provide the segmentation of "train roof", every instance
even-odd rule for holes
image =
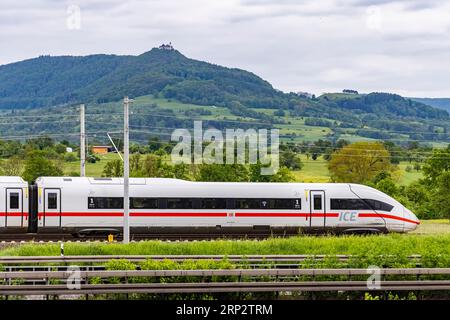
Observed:
[[[291,182],[287,183],[279,182],[209,182],[193,181],[171,178],[130,178],[129,181],[130,185],[158,185],[162,186],[166,185],[173,186],[183,186],[191,184],[214,185],[238,185],[242,186],[249,185],[256,185],[285,186],[294,185],[308,189],[319,188],[322,186],[335,187],[349,186],[349,183],[305,183]],[[123,178],[119,178],[113,177],[114,178],[94,177],[39,177],[36,181],[40,183],[69,183],[99,185],[123,185]],[[358,185],[352,184],[352,185],[356,186]]]
[[[0,176],[0,183],[16,183],[25,184],[26,182],[21,177],[17,176]]]

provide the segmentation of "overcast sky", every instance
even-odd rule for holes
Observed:
[[[307,91],[317,93],[340,91],[345,88],[355,89],[361,92],[384,91],[419,97],[450,97],[450,1],[439,0],[213,0],[38,0],[0,0],[0,65],[42,55],[84,55],[98,53],[127,54],[137,55],[170,40],[175,48],[188,57],[231,67],[237,67],[253,72],[271,83],[275,88],[285,91]]]

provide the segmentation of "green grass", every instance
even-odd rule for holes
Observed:
[[[265,240],[245,240],[241,241],[231,240],[223,240],[188,242],[175,242],[153,241],[138,242],[127,245],[116,243],[111,244],[103,243],[65,243],[65,255],[180,255],[219,254],[224,255],[239,254],[243,255],[256,254],[325,254],[330,255],[343,254],[363,256],[372,255],[388,255],[403,256],[418,254],[425,256],[450,255],[450,234],[430,235],[390,234],[386,235],[358,236],[353,235],[345,236],[329,236],[325,237],[309,236],[286,238],[273,238]],[[26,256],[41,255],[51,255],[55,256],[60,254],[59,244],[26,244],[1,250],[0,255],[6,256],[15,255]]]
[[[119,155],[115,153],[109,153],[105,155],[96,155],[101,159],[95,163],[86,163],[86,176],[96,177],[100,177],[102,175],[103,169],[107,162],[116,159],[120,159]],[[79,160],[74,162],[64,162],[64,174],[68,176],[73,174],[71,173],[77,173],[79,176],[80,168],[80,164]]]
[[[435,234],[445,234],[449,235],[450,233],[450,221],[446,219],[441,219],[437,220],[422,220],[421,223],[416,230],[415,230],[411,233],[424,235]]]
[[[301,159],[304,165],[300,171],[292,171],[295,178],[295,181],[299,182],[312,183],[321,183],[330,181],[329,171],[327,166],[328,162],[321,157],[316,160],[312,160],[311,157],[307,159],[306,155],[300,155]]]
[[[413,165],[408,162],[401,162],[398,166],[400,170],[401,174],[399,181],[400,186],[401,185],[407,185],[424,177],[422,171],[418,171],[414,170],[414,169],[409,172],[405,171],[407,166],[413,167]]]

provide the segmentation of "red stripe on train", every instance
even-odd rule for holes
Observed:
[[[383,213],[378,214],[374,213],[359,213],[359,215],[358,216],[363,218],[368,217],[380,217],[390,219],[398,220],[416,224],[420,225],[420,221],[415,221],[408,219],[400,217],[387,214],[381,214]]]
[[[131,212],[129,216],[136,217],[225,217],[229,214],[225,212]],[[278,212],[238,212],[234,214],[237,217],[339,217],[339,213],[300,213]],[[46,212],[45,216],[50,217],[66,216],[67,217],[122,217],[124,213],[120,212],[62,212],[61,214],[58,212]],[[409,223],[420,224],[420,222],[388,214],[366,213],[359,213],[357,217],[366,218],[383,218],[404,221]],[[42,212],[38,214],[40,218],[45,215]]]
[[[24,213],[18,212],[12,212],[4,213],[6,212],[2,212],[1,211],[0,216],[5,216],[7,215],[9,217],[13,216],[14,217],[22,217],[20,216],[24,215],[28,216],[28,212],[22,212]]]
[[[226,217],[228,213],[218,212],[131,212],[129,216],[144,217],[161,217],[165,216],[176,217],[188,217],[192,216],[197,217]],[[78,216],[91,217],[122,217],[124,213],[120,212],[62,212],[61,216],[80,217]],[[57,212],[46,212],[44,216],[57,217],[61,215]],[[39,213],[39,217],[43,217],[45,213]]]
[[[240,212],[235,214],[236,217],[311,217],[337,217],[340,215],[337,213],[315,213],[311,214],[307,213],[289,213],[283,212],[279,213],[269,212],[271,213],[261,212]]]

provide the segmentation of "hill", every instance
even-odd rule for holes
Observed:
[[[228,68],[200,61],[189,59],[176,50],[163,50],[155,48],[138,56],[94,55],[83,57],[62,56],[58,57],[46,56],[6,65],[0,67],[0,108],[19,108],[48,106],[67,103],[94,102],[98,103],[116,101],[125,95],[136,96],[160,94],[167,98],[173,98],[186,103],[229,105],[234,101],[253,106],[273,104],[277,97],[284,97],[282,93],[273,89],[270,84],[253,74],[243,70]]]
[[[446,110],[449,112],[450,112],[450,98],[410,98],[413,100],[421,103],[426,104],[433,107],[441,109]]]
[[[34,116],[42,121],[34,123],[22,121],[9,121],[7,117],[0,119],[0,131],[3,136],[22,134],[61,133],[74,129],[60,121],[46,121],[38,116],[46,113],[57,114],[65,121],[71,120],[70,115],[75,110],[69,106],[83,102],[98,113],[96,128],[107,128],[110,109],[120,113],[121,104],[119,100],[126,95],[137,98],[136,106],[142,111],[137,124],[162,128],[187,127],[194,117],[214,121],[214,126],[220,128],[231,125],[226,119],[243,120],[280,128],[288,140],[325,138],[334,141],[339,138],[358,139],[393,139],[405,142],[409,140],[444,142],[449,140],[450,120],[448,112],[411,99],[388,93],[355,94],[331,93],[310,99],[293,93],[284,93],[273,88],[271,84],[251,72],[217,65],[187,58],[178,51],[155,48],[138,56],[94,55],[81,57],[65,56],[54,57],[44,56],[6,65],[0,66],[0,116]],[[168,114],[165,119],[153,119],[155,112]]]

